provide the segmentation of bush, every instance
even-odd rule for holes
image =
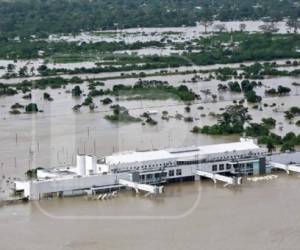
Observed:
[[[107,105],[113,102],[110,98],[106,97],[108,98],[106,98],[100,101],[105,105]]]
[[[76,85],[78,86],[75,86],[72,90],[72,95],[75,96],[79,96],[83,93],[82,92],[80,88],[80,86]]]
[[[25,108],[25,111],[29,113],[31,113],[38,112],[38,110],[39,112],[38,107],[36,103],[32,103],[28,104]]]
[[[229,81],[228,86],[230,90],[230,91],[240,93],[242,92],[242,90],[238,82],[230,82]]]
[[[276,125],[276,120],[270,117],[271,118],[264,118],[262,119],[263,125],[264,123],[267,127],[271,128],[274,128]]]
[[[82,104],[84,106],[88,106],[93,103],[93,98],[89,96],[88,97],[87,96]]]
[[[18,103],[16,103],[12,105],[11,108],[12,109],[17,109],[24,108],[24,106]]]
[[[20,110],[14,109],[8,112],[11,114],[16,115],[21,114],[21,112],[19,111]]]

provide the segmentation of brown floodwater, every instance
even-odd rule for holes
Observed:
[[[156,110],[160,113],[152,117],[158,121],[158,126],[152,127],[148,125],[143,126],[139,123],[123,124],[114,124],[104,119],[104,116],[111,112],[109,107],[100,103],[101,97],[94,98],[94,102],[98,107],[93,113],[86,108],[82,108],[80,112],[76,113],[72,111],[72,107],[83,102],[84,97],[77,99],[72,97],[66,90],[71,90],[74,86],[68,85],[66,89],[44,90],[32,90],[33,100],[22,100],[22,94],[0,98],[0,116],[1,144],[0,175],[11,176],[23,176],[24,172],[30,168],[38,166],[51,167],[75,163],[74,157],[77,152],[84,153],[94,153],[101,156],[118,151],[139,149],[139,150],[186,146],[191,145],[204,145],[239,140],[238,136],[220,136],[194,135],[189,131],[196,125],[201,126],[215,124],[216,118],[209,114],[222,113],[221,109],[232,103],[233,99],[242,98],[243,95],[217,91],[218,80],[205,81],[201,80],[195,83],[190,82],[193,75],[175,75],[173,76],[146,77],[150,80],[165,80],[174,86],[185,84],[202,96],[202,100],[192,104],[190,113],[186,113],[184,103],[172,99],[155,101],[145,100],[119,100],[119,104],[127,107],[132,115],[139,116],[144,112],[150,110]],[[299,103],[299,89],[291,84],[295,82],[299,82],[299,78],[287,77],[279,77],[262,80],[264,86],[256,89],[258,94],[263,95],[266,88],[276,87],[280,84],[291,87],[292,91],[291,96],[265,98],[263,102],[270,105],[275,103],[278,112],[274,112],[274,107],[263,107],[263,111],[252,109],[250,104],[249,109],[254,121],[259,123],[263,117],[274,117],[277,121],[278,125],[274,131],[282,135],[291,131],[300,134],[300,129],[294,124],[290,124],[285,120],[283,111]],[[14,115],[9,114],[10,106],[17,101],[24,105],[32,101],[36,102],[43,113]],[[104,88],[110,88],[115,84],[134,84],[138,79],[106,80]],[[205,96],[202,91],[210,88],[212,93],[217,93],[219,101],[211,104],[211,96]],[[177,113],[195,118],[194,122],[189,123],[173,118]],[[45,91],[49,92],[54,99],[53,103],[43,100],[42,96]],[[161,113],[164,109],[168,111],[171,118],[167,121],[161,119]],[[81,88],[88,94],[87,84],[82,84]],[[198,110],[199,106],[203,106],[203,110]]]
[[[125,192],[120,193],[118,197],[104,202],[90,201],[83,197],[46,200],[35,203],[0,207],[0,220],[1,249],[28,249],[32,250],[75,249],[218,249],[298,249],[300,228],[299,219],[300,198],[298,194],[300,187],[300,180],[297,175],[287,176],[281,173],[278,178],[270,181],[248,182],[237,188],[225,188],[221,185],[214,186],[210,181],[178,183],[167,186],[165,194],[156,198]],[[100,156],[123,150],[160,148],[210,144],[237,141],[239,136],[217,136],[195,135],[189,132],[194,125],[214,124],[217,120],[208,114],[212,112],[217,113],[234,99],[242,96],[227,93],[217,93],[228,101],[213,103],[197,103],[192,105],[190,114],[185,112],[183,103],[171,99],[160,101],[130,101],[122,100],[118,103],[129,108],[132,115],[137,116],[148,110],[156,110],[160,113],[153,118],[159,122],[157,126],[143,126],[139,123],[123,124],[113,124],[103,118],[110,108],[100,104],[100,97],[93,99],[98,107],[93,113],[84,107],[78,114],[72,111],[73,105],[82,103],[83,98],[75,99],[64,90],[69,90],[74,86],[68,85],[66,89],[48,90],[53,98],[53,102],[44,101],[42,95],[44,91],[33,90],[33,99],[44,112],[36,114],[9,115],[10,106],[16,102],[26,104],[31,101],[20,99],[22,95],[0,98],[0,132],[1,143],[0,176],[6,176],[0,180],[1,186],[7,186],[6,181],[13,182],[9,177],[20,176],[29,168],[35,166],[52,167],[74,163],[74,156],[77,152],[94,153]],[[299,103],[298,89],[290,84],[298,78],[281,77],[263,80],[264,87],[258,88],[257,92],[263,95],[265,88],[283,85],[292,87],[291,96],[264,99],[264,103],[276,103],[280,112],[274,112],[272,107],[264,107],[262,111],[249,108],[254,120],[259,122],[263,117],[272,117],[283,124],[281,131],[277,125],[275,131],[280,134],[292,131],[299,133],[299,126],[285,122],[283,111]],[[213,93],[217,91],[218,81],[200,81],[196,83],[189,82],[194,75],[151,77],[147,79],[168,80],[172,85],[177,86],[186,81],[189,87],[202,96],[202,102],[211,101],[209,96],[205,97],[201,91],[209,88]],[[167,121],[161,119],[162,110],[167,110],[172,117],[177,113],[196,118],[195,122],[189,123],[171,118]],[[105,81],[107,88],[117,83],[132,84],[136,79]],[[86,83],[81,86],[87,92]],[[203,106],[204,110],[199,110],[198,106]]]
[[[142,195],[136,195],[130,192],[121,192],[117,198],[105,201],[95,201],[87,200],[83,197],[60,199],[45,200],[38,202],[12,206],[7,206],[0,208],[0,221],[1,249],[15,250],[20,249],[37,250],[68,249],[122,249],[126,250],[139,249],[223,249],[252,249],[297,249],[300,242],[300,226],[299,221],[300,197],[298,193],[300,186],[299,176],[279,174],[279,178],[270,181],[248,182],[237,188],[225,188],[221,185],[216,186],[209,181],[178,183],[167,186],[165,194],[158,198],[150,197],[146,198]]]

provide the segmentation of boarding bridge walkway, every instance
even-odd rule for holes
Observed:
[[[140,191],[144,191],[153,194],[159,194],[163,193],[163,186],[157,186],[145,184],[138,183],[136,182],[130,181],[123,179],[119,179],[118,181],[120,185],[121,185],[135,189],[137,193]]]
[[[273,168],[275,168],[280,169],[286,171],[289,175],[289,172],[293,172],[300,173],[300,167],[299,165],[291,164],[286,164],[271,162],[269,162],[269,165]]]
[[[215,184],[218,181],[225,182],[227,186],[228,185],[241,185],[242,183],[242,177],[229,177],[219,174],[217,174],[209,172],[197,170],[196,173],[196,175],[199,175],[201,177],[205,177],[213,180]]]

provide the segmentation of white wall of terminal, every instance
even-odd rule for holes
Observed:
[[[191,148],[150,151],[146,152],[128,152],[105,157],[105,161],[98,165],[95,156],[85,155],[77,155],[77,163],[75,167],[66,168],[62,170],[38,170],[38,180],[26,181],[15,181],[15,190],[24,190],[24,196],[34,200],[42,198],[43,195],[49,193],[63,192],[68,193],[77,192],[94,187],[117,185],[119,179],[128,179],[129,173],[134,172],[139,172],[139,176],[144,175],[145,179],[158,173],[164,172],[166,180],[170,179],[194,176],[197,170],[205,171],[213,173],[219,173],[233,171],[233,164],[245,164],[250,163],[254,174],[259,174],[259,159],[265,154],[265,149],[260,148],[251,140],[235,143],[223,144]]]
[[[24,182],[20,181],[16,181],[16,188],[20,190],[24,190],[24,197],[30,197],[31,200],[38,200],[42,198],[44,194],[62,192],[81,191],[85,189],[89,189],[92,187],[104,186],[108,186],[118,184],[117,180],[123,176],[121,175],[118,176],[114,174],[109,175],[100,175],[80,177],[76,176],[72,178],[61,178],[45,180],[40,180],[26,181]]]

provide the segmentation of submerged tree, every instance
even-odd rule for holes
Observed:
[[[28,104],[25,108],[25,111],[31,113],[38,112],[38,110],[39,112],[38,107],[36,103],[32,103]]]
[[[213,21],[213,15],[212,11],[209,6],[205,5],[207,6],[204,6],[201,10],[200,17],[201,19],[199,23],[200,23],[200,25],[204,26],[205,34],[207,33],[208,28],[212,25]]]

